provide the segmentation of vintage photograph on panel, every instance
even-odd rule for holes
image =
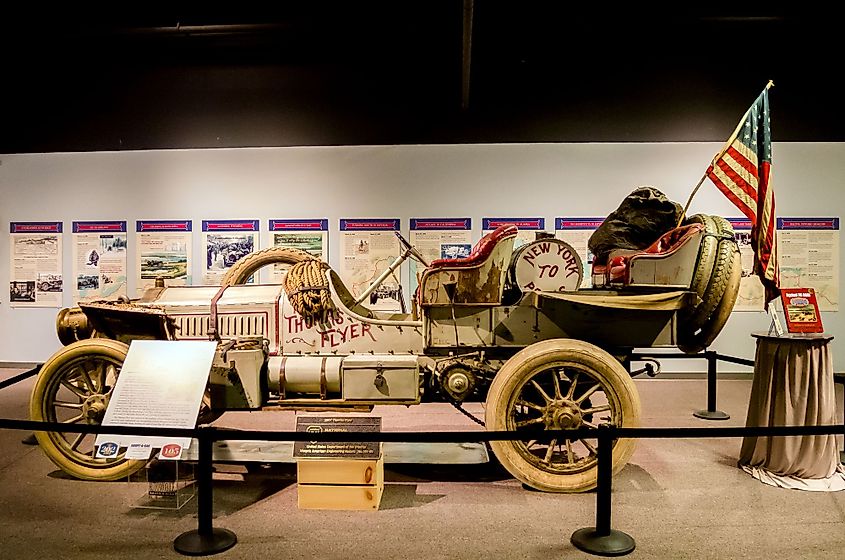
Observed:
[[[253,233],[246,233],[242,234],[208,234],[206,244],[207,255],[206,270],[221,270],[230,268],[239,259],[253,251],[254,247],[254,237]]]
[[[441,246],[441,253],[440,258],[452,259],[459,258],[464,258],[468,257],[471,251],[471,244],[442,243]]]
[[[57,255],[58,237],[51,235],[43,235],[45,236],[25,237],[19,237],[15,238],[15,249],[14,251],[16,255],[29,255],[33,254],[48,255]]]
[[[96,249],[93,249],[87,253],[85,257],[85,266],[89,268],[94,268],[98,267],[99,263],[100,255]]]
[[[100,240],[101,252],[111,253],[112,252],[122,252],[126,250],[127,244],[127,239],[125,235],[121,234],[122,235],[101,235]]]
[[[38,291],[43,292],[62,292],[62,275],[43,273],[39,273],[37,283]]]
[[[141,279],[152,279],[159,278],[170,279],[183,278],[187,276],[187,255],[183,253],[157,252],[150,252],[142,255],[140,260],[141,266]]]
[[[317,258],[322,260],[323,254],[323,236],[322,232],[298,232],[294,233],[274,233],[273,238],[273,245],[283,247],[297,249],[305,251]]]
[[[94,290],[99,289],[99,275],[81,274],[77,276],[77,288],[79,291]]]
[[[12,281],[10,284],[10,302],[28,302],[35,303],[35,281]]]

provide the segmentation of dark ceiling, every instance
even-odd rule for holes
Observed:
[[[836,70],[830,54],[841,52],[835,15],[666,14],[614,9],[611,5],[574,11],[563,2],[448,0],[422,2],[313,2],[284,4],[272,15],[229,9],[215,13],[176,13],[116,16],[74,13],[4,18],[2,24],[4,118],[0,136],[0,153],[206,147],[489,142],[723,141],[770,78],[776,83],[770,94],[774,141],[845,141],[843,114],[831,97]],[[471,59],[463,56],[465,14],[472,5]]]

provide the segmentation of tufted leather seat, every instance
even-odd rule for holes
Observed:
[[[516,235],[518,230],[516,226],[512,225],[502,225],[484,236],[478,242],[467,257],[450,259],[446,258],[434,260],[430,264],[430,268],[441,268],[445,267],[456,268],[462,268],[476,266],[480,264],[487,259],[498,242],[505,238]]]
[[[422,275],[418,296],[420,305],[478,304],[483,305],[500,304],[504,281],[518,229],[513,225],[503,225],[481,238],[467,257],[454,259],[438,259],[432,262]],[[452,285],[454,290],[451,300],[445,285]]]
[[[694,258],[697,254],[698,246],[705,229],[703,225],[696,223],[672,229],[664,234],[647,248],[642,251],[622,249],[611,251],[605,263],[594,263],[592,268],[593,282],[595,286],[643,284],[674,285],[678,282],[683,285],[689,286],[689,282],[682,281],[687,275],[683,274],[678,278],[673,278],[655,273],[645,281],[640,278],[633,277],[632,272],[638,261],[642,263],[649,262],[653,265],[650,270],[656,267],[656,259],[663,260],[668,259],[677,254],[690,242],[694,244],[695,253],[689,263],[680,262],[676,263],[682,268],[683,273],[696,267]],[[695,243],[693,239],[698,239],[699,243]]]

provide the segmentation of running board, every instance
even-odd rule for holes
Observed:
[[[447,442],[441,443],[386,442],[382,445],[385,463],[404,464],[480,464],[489,462],[489,456],[485,444],[476,442],[458,443]],[[211,459],[218,462],[261,462],[294,463],[293,452],[293,442],[278,442],[239,440],[225,441],[214,442]],[[183,451],[182,460],[198,461],[198,439],[192,439],[190,447]]]

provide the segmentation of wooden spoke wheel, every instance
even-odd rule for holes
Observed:
[[[85,339],[68,345],[54,355],[43,365],[31,396],[30,407],[31,420],[78,424],[100,424],[102,420],[128,349],[127,345],[117,341],[106,339]],[[36,432],[37,441],[51,461],[68,474],[81,479],[102,481],[119,480],[142,468],[146,462],[126,459],[122,450],[113,458],[105,459],[96,457],[95,434],[48,432]]]
[[[620,363],[604,350],[582,341],[567,339],[541,341],[526,348],[509,359],[494,378],[488,394],[485,419],[487,430],[553,430],[595,426],[607,422],[626,427],[638,425],[640,413],[639,397],[630,376]],[[597,439],[562,439],[535,437],[526,440],[490,442],[497,458],[512,475],[527,485],[542,491],[557,492],[580,492],[595,488],[597,481]],[[613,442],[613,474],[622,469],[634,451],[635,440],[620,439]]]

